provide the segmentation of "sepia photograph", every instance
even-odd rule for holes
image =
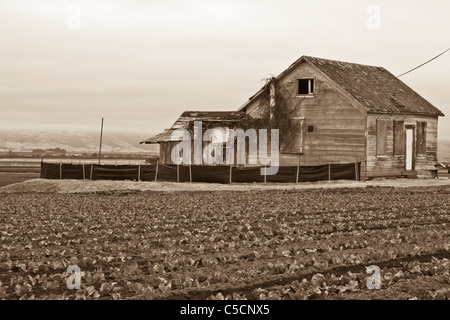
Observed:
[[[450,2],[442,0],[257,1],[253,0],[0,0],[0,300],[140,300],[171,318],[254,316],[279,319],[308,300],[398,300],[450,300],[450,41]]]

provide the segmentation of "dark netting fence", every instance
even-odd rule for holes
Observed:
[[[159,181],[184,182],[240,183],[266,182],[271,183],[291,183],[326,180],[359,180],[361,163],[331,164],[316,166],[280,166],[278,172],[274,175],[265,175],[264,167],[247,167],[243,168],[227,166],[202,166],[164,165],[160,164],[152,165],[108,165],[86,164],[61,164],[41,162],[41,168],[40,177],[46,179],[71,179],[104,180]]]

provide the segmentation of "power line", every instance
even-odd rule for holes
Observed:
[[[444,54],[448,51],[450,50],[450,48],[448,49],[436,56],[422,64],[396,77],[400,77],[413,71],[434,60],[440,56]]]

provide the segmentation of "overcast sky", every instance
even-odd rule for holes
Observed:
[[[85,0],[0,0],[0,125],[2,129],[97,129],[105,116],[105,130],[142,132],[144,138],[170,126],[184,110],[236,110],[263,85],[262,79],[280,73],[299,57],[303,55],[381,66],[398,75],[426,61],[450,47],[449,0],[407,1],[358,0],[352,1],[323,0],[265,1],[225,0],[221,1]],[[439,139],[450,139],[450,51],[439,58],[401,79],[448,116],[439,120]],[[368,12],[369,5],[376,5],[380,10],[379,30],[372,10]],[[78,21],[77,8],[81,12]]]

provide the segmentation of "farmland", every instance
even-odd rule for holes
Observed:
[[[450,295],[450,240],[449,189],[448,185],[424,188],[394,188],[382,187],[294,190],[211,191],[185,191],[167,192],[149,191],[70,193],[0,193],[0,233],[1,237],[0,270],[0,298],[7,299],[289,299],[448,299]],[[377,265],[381,270],[381,290],[369,290],[366,285],[366,266]],[[81,290],[69,290],[66,285],[68,265],[78,265],[81,270]]]

